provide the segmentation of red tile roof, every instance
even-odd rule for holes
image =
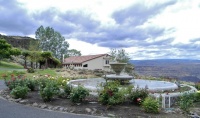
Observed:
[[[73,64],[71,63],[76,64],[80,64],[87,61],[100,57],[107,55],[109,54],[99,54],[97,55],[93,55],[79,56],[74,56],[66,58],[64,60],[63,64]]]

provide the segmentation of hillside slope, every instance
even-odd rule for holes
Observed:
[[[168,77],[177,78],[181,80],[187,81],[198,82],[200,81],[200,60],[190,60],[184,59],[186,60],[176,59],[164,59],[162,60],[131,60],[131,63],[135,65],[135,72],[140,75],[152,76],[157,77]]]

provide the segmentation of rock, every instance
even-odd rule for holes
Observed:
[[[110,116],[108,117],[115,117],[115,115],[110,113],[106,115]]]
[[[92,108],[92,110],[96,112],[98,110],[96,108]]]
[[[32,107],[33,106],[34,107],[38,107],[38,104],[37,103],[33,103]]]
[[[71,113],[75,111],[75,109],[73,108],[68,111],[71,112]]]
[[[85,108],[85,110],[88,114],[89,113],[92,111],[90,108]]]
[[[21,100],[18,102],[23,104],[29,101],[27,100]]]
[[[60,108],[57,106],[52,108],[54,109],[52,110],[58,110]]]
[[[6,95],[6,99],[12,98],[8,95]]]
[[[64,112],[65,110],[67,113],[68,109],[69,108],[64,108]]]
[[[92,114],[96,113],[97,109],[96,108],[92,108],[93,112],[92,110]]]
[[[11,98],[9,98],[8,101],[15,101],[15,99]]]
[[[46,106],[48,105],[44,104],[39,107],[43,109],[46,108],[48,107]]]
[[[53,107],[51,106],[46,107],[50,110],[52,110]]]
[[[197,113],[193,112],[190,112],[188,116],[191,118],[200,118],[200,117]]]
[[[13,100],[16,102],[22,101],[21,100],[23,99],[19,98],[17,99]]]
[[[99,102],[97,102],[88,102],[91,104],[95,104]]]
[[[65,108],[61,107],[60,106],[59,111],[63,112],[65,110],[63,109]]]

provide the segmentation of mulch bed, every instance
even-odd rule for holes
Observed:
[[[23,104],[31,106],[35,106],[32,104],[37,103],[38,105],[34,107],[38,107],[42,108],[42,104],[43,106],[43,108],[53,110],[59,110],[63,112],[69,112],[79,114],[86,114],[96,116],[110,117],[121,118],[171,118],[183,118],[185,117],[186,118],[186,115],[179,113],[165,113],[164,110],[160,110],[162,111],[158,114],[155,114],[145,113],[143,109],[139,106],[132,104],[134,103],[126,102],[125,103],[118,105],[109,107],[104,105],[101,105],[96,97],[92,96],[87,97],[85,101],[82,103],[78,104],[74,104],[67,98],[54,97],[51,102],[48,102],[44,103],[39,94],[39,91],[30,91],[26,99],[25,98],[26,102],[22,103]],[[0,95],[4,97],[8,95],[9,95],[10,90],[5,90],[7,91],[1,92],[1,94],[4,93],[4,95]]]

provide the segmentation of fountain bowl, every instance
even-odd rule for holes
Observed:
[[[120,75],[120,74],[125,67],[126,65],[126,63],[120,63],[112,62],[114,63],[110,63],[110,65],[113,70],[116,74],[116,75]]]

